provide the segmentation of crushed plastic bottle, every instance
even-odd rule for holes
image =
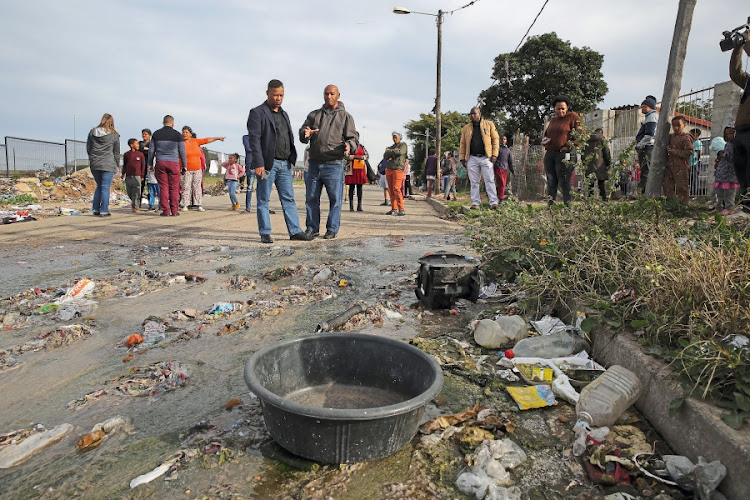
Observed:
[[[583,389],[576,407],[576,413],[579,419],[591,426],[598,427],[610,426],[640,397],[643,388],[639,379],[634,373],[619,365],[614,365]]]
[[[526,338],[521,340],[510,350],[505,351],[506,358],[522,357],[553,358],[570,356],[583,350],[587,350],[589,346],[583,337],[571,330],[561,330],[552,334],[543,336]]]
[[[515,315],[512,316],[502,315],[493,320],[485,319],[474,322],[471,325],[474,330],[474,338],[476,343],[486,348],[493,349],[511,344],[518,341],[527,335],[527,328],[525,320],[521,316]]]

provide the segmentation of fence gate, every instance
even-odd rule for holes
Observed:
[[[11,171],[34,171],[43,170],[50,172],[59,167],[64,167],[65,163],[65,144],[61,143],[5,136],[5,145],[6,173],[9,177]]]

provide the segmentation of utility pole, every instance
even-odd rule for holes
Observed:
[[[437,173],[436,182],[439,182],[441,178],[441,169],[440,165],[442,132],[441,127],[441,71],[442,49],[442,31],[443,11],[438,9],[438,14],[436,19],[437,25],[437,63],[436,86],[436,101],[435,105],[436,115],[436,155],[438,159]]]
[[[680,0],[675,25],[672,44],[669,57],[661,106],[646,188],[645,197],[653,199],[660,197],[667,157],[667,147],[669,143],[670,121],[674,113],[680,88],[687,45],[694,10],[697,0]]]

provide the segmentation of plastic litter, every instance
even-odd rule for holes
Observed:
[[[750,341],[746,336],[739,334],[731,334],[724,338],[722,342],[735,348],[738,349],[748,348]]]
[[[121,430],[126,430],[129,426],[128,422],[126,418],[118,415],[95,425],[90,432],[80,438],[77,443],[77,447],[78,451],[88,451],[98,446],[108,439],[117,432]]]
[[[536,337],[531,337],[520,340],[512,349],[505,352],[505,356],[509,358],[520,357],[552,358],[565,357],[589,348],[585,339],[575,331],[567,329],[547,335]]]
[[[612,294],[610,298],[613,303],[628,301],[633,299],[635,295],[635,290],[631,287],[629,287],[618,291]]]
[[[558,318],[547,315],[541,319],[536,321],[530,321],[530,323],[535,330],[541,335],[549,335],[558,331],[566,329],[567,327],[563,321]]]
[[[574,427],[576,438],[574,442],[572,450],[574,456],[581,456],[586,451],[588,438],[590,437],[599,442],[602,442],[608,435],[610,431],[608,427],[594,428],[582,420],[578,420]]]
[[[521,491],[518,487],[508,488],[512,483],[508,470],[512,470],[527,459],[525,452],[512,440],[506,438],[501,440],[485,440],[478,446],[470,458],[474,465],[464,470],[458,477],[456,483],[459,489],[466,494],[473,494],[479,499],[521,499]]]
[[[82,298],[93,291],[96,283],[86,278],[84,278],[79,281],[72,287],[68,289],[64,296],[57,300],[58,303],[63,303]]]
[[[355,304],[341,314],[322,322],[317,325],[316,332],[330,331],[342,326],[354,316],[365,311],[365,307],[360,304]]]
[[[480,288],[479,298],[484,299],[494,296],[497,292],[498,288],[498,284],[496,282],[492,282]]]
[[[509,394],[519,407],[520,410],[525,410],[553,406],[557,404],[554,394],[550,385],[541,384],[539,385],[520,387],[505,387]]]
[[[693,464],[691,460],[686,457],[677,455],[663,455],[662,458],[665,462],[667,471],[672,478],[680,487],[689,491],[696,491],[698,497],[702,500],[709,500],[713,491],[717,488],[726,475],[726,467],[719,461],[707,462],[704,457],[698,456],[698,464]]]
[[[485,319],[472,322],[471,327],[474,332],[474,339],[476,343],[483,347],[490,349],[495,349],[509,344],[516,343],[527,335],[526,321],[520,316],[516,315],[509,316],[507,315],[500,315],[495,320]]]
[[[577,417],[590,425],[598,427],[612,425],[622,414],[628,408],[640,397],[643,387],[638,377],[630,371],[618,365],[614,365],[583,389],[576,407]]]
[[[65,423],[48,430],[41,425],[37,425],[27,429],[23,429],[6,434],[0,435],[0,469],[5,469],[21,463],[43,448],[59,441],[69,432],[73,429],[73,425]]]
[[[218,314],[226,312],[234,311],[234,304],[230,302],[221,302],[223,303],[218,303],[208,310],[207,314]]]
[[[313,276],[312,283],[316,284],[328,281],[332,276],[333,272],[330,268],[326,267]]]

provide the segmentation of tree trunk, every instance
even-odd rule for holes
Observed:
[[[669,141],[670,124],[679,94],[686,50],[694,10],[697,0],[680,0],[675,25],[672,44],[669,57],[661,106],[654,145],[648,177],[645,196],[652,199],[660,197],[667,157],[667,148]]]

